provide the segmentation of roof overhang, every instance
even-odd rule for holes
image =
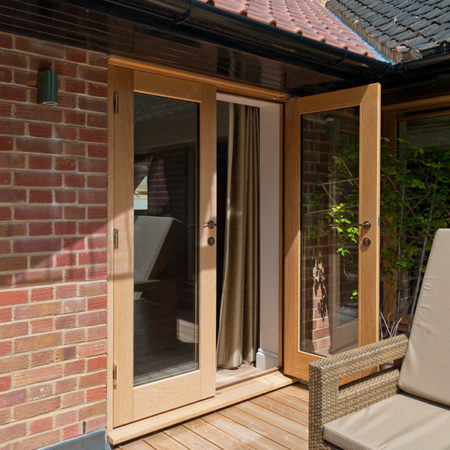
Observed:
[[[390,86],[448,74],[450,66],[450,54],[397,65],[364,56],[292,33],[192,0],[12,0],[0,6],[0,29],[10,32],[132,58],[168,66],[236,80],[276,90],[298,94],[319,92],[378,81]]]

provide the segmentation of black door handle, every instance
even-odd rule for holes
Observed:
[[[365,222],[359,224],[359,226],[367,230],[369,230],[371,227],[371,222],[366,220],[367,221],[363,221]]]

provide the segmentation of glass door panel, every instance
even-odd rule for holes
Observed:
[[[134,386],[140,385],[198,369],[198,328],[197,249],[198,133],[198,103],[140,93],[134,93],[134,312]]]
[[[114,174],[110,187],[113,200],[110,235],[112,252],[113,334],[114,360],[113,380],[114,427],[171,410],[213,396],[215,392],[215,326],[216,248],[207,242],[215,242],[216,230],[202,226],[210,220],[216,221],[216,155],[215,151],[216,139],[216,90],[213,86],[125,68],[113,67],[110,72],[115,107],[112,113],[113,131],[111,141],[113,160],[111,164]]]
[[[301,126],[302,145],[301,202],[302,249],[301,258],[301,291],[300,350],[324,356],[354,347],[358,345],[358,245],[359,173],[359,107],[354,107],[303,115]]]
[[[284,370],[286,374],[305,380],[309,379],[309,363],[317,359],[378,340],[379,327],[379,206],[380,172],[380,85],[373,84],[356,88],[294,99],[286,103],[286,132],[284,186],[284,300]]]

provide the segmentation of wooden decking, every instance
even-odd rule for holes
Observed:
[[[296,384],[269,393],[167,429],[149,435],[118,447],[123,450],[180,449],[269,449],[306,449],[308,433],[308,391],[303,387]]]

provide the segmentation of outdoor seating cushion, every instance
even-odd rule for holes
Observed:
[[[400,371],[399,386],[402,390],[416,396],[450,406],[450,265],[450,229],[441,229],[436,233],[433,243],[421,289],[406,354]],[[450,436],[450,421],[447,429]]]
[[[324,425],[324,439],[330,443],[346,450],[372,449],[421,450],[428,449],[441,450],[450,448],[450,408],[405,394],[397,394],[358,411],[344,416]]]

